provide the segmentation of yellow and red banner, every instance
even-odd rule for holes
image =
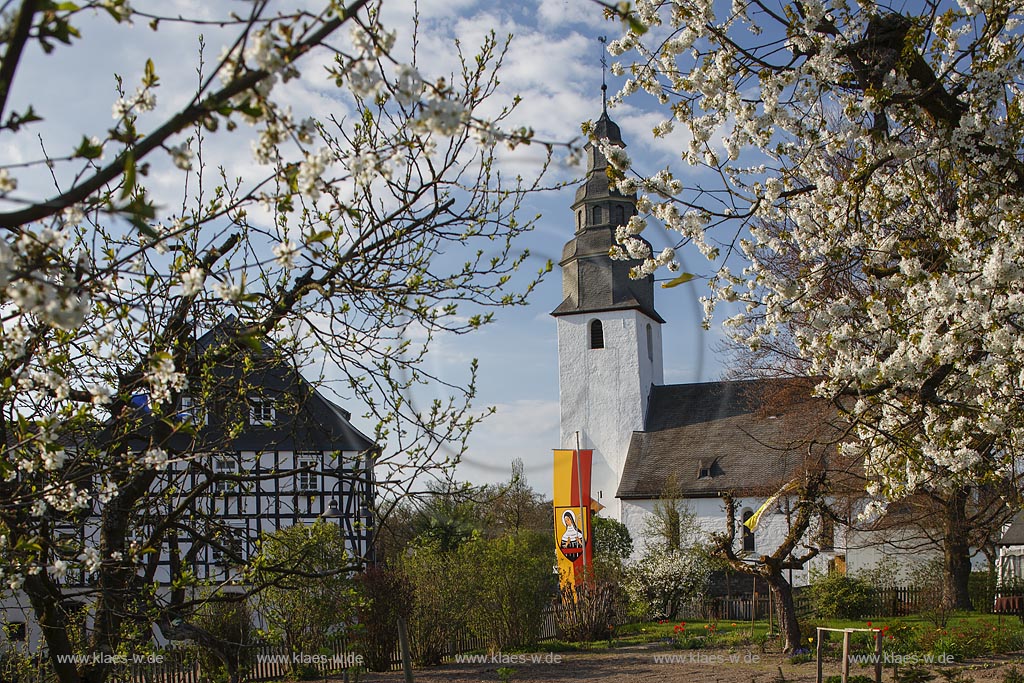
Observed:
[[[592,563],[591,525],[590,526],[592,450],[554,450],[553,487],[555,540],[561,584],[577,584],[583,579],[584,567],[589,567]]]

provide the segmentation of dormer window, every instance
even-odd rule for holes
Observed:
[[[276,410],[273,401],[267,398],[259,397],[249,397],[250,424],[255,425],[269,425],[274,423],[276,419]]]
[[[698,479],[704,479],[712,477],[712,469],[713,463],[708,461],[700,460],[698,468]]]
[[[600,320],[593,320],[590,325],[590,349],[604,349],[604,340],[603,327]]]

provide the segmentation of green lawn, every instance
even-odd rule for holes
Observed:
[[[990,654],[1017,651],[1024,648],[1024,627],[1018,618],[980,613],[958,613],[951,615],[943,627],[920,615],[896,618],[847,620],[810,618],[801,620],[807,650],[815,647],[816,627],[843,628],[882,628],[885,637],[884,646],[887,651],[951,653],[959,660]],[[775,639],[769,636],[768,621],[742,622],[697,620],[676,622],[650,622],[625,625],[616,630],[613,646],[647,642],[665,641],[682,648],[757,646],[763,645],[771,649],[777,647]],[[871,650],[873,634],[861,633],[853,637],[855,649]],[[840,633],[828,636],[831,649],[842,639]],[[609,643],[599,643],[591,647],[607,647]]]

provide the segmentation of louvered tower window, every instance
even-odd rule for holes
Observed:
[[[604,348],[604,340],[603,327],[600,320],[592,320],[590,327],[590,349],[600,349]]]

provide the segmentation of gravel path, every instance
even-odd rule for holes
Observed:
[[[513,669],[510,682],[523,681],[558,683],[573,681],[600,681],[604,683],[780,683],[780,671],[785,683],[814,683],[816,665],[812,662],[797,665],[789,664],[781,656],[757,651],[696,650],[690,651],[672,650],[658,643],[609,651],[523,654],[499,656],[482,663],[448,665],[414,670],[415,683],[476,683],[502,680],[499,669]],[[969,662],[961,666],[969,679],[978,683],[1001,683],[1008,667],[1014,663],[1024,672],[1024,652],[1016,655]],[[359,680],[366,683],[404,683],[401,672],[364,674]],[[828,662],[824,669],[825,676],[839,673],[839,663]],[[873,669],[853,667],[851,674],[873,675]],[[887,683],[893,680],[892,669],[886,669],[882,679]],[[941,683],[943,679],[937,676],[935,683]]]

